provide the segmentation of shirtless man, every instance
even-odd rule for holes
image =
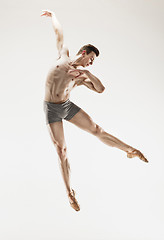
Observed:
[[[71,90],[76,87],[82,85],[98,93],[102,93],[105,88],[99,79],[87,70],[78,69],[79,66],[85,67],[93,64],[95,58],[99,55],[99,51],[97,48],[90,44],[83,46],[72,60],[69,58],[69,51],[67,47],[63,45],[63,33],[62,28],[56,17],[54,12],[47,10],[43,10],[42,16],[51,17],[54,30],[56,34],[58,52],[59,56],[54,67],[50,70],[46,80],[45,89],[44,110],[46,118],[46,123],[53,143],[56,148],[59,159],[60,167],[70,204],[77,212],[81,209],[75,197],[75,191],[70,186],[70,167],[67,155],[67,149],[64,136],[63,125],[62,118],[74,124],[80,128],[92,134],[109,146],[118,148],[127,153],[127,157],[132,158],[137,156],[138,157],[145,162],[149,162],[140,151],[126,144],[103,130],[100,126],[96,124],[88,114],[79,107],[69,100]]]

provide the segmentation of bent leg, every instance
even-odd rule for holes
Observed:
[[[81,109],[69,122],[73,123],[74,124],[80,128],[94,135],[100,139],[101,141],[110,146],[118,148],[126,152],[128,157],[134,157],[135,155],[137,156],[140,157],[141,160],[146,161],[148,161],[147,160],[140,152],[129,145],[125,143],[117,138],[111,135],[102,129],[100,126],[93,122],[92,118],[83,110]],[[131,154],[132,155],[129,154],[133,152],[133,155]],[[134,152],[134,151],[138,151],[138,152]],[[139,156],[139,152],[141,155]]]

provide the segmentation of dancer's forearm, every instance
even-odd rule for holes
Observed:
[[[41,16],[45,16],[53,18],[52,19],[52,25],[56,35],[57,39],[57,48],[59,52],[59,56],[60,54],[60,52],[63,47],[63,32],[62,27],[57,18],[56,17],[55,13],[49,10],[42,10],[43,12]]]
[[[104,91],[105,89],[105,88],[99,79],[88,71],[89,70],[85,70],[85,74],[90,80],[93,84],[95,89],[98,91],[96,92],[100,92],[100,93]]]
[[[62,27],[57,18],[56,17],[55,13],[52,13],[52,22],[53,28],[55,32],[57,39],[57,48],[59,51],[60,52],[63,46],[63,32]]]
[[[52,22],[53,28],[57,36],[63,37],[63,32],[62,27],[57,18],[56,17],[55,13],[53,11],[51,17],[52,15]]]

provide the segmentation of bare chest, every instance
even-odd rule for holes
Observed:
[[[77,71],[75,72],[77,73],[72,73],[72,71],[70,75],[70,70],[75,70],[75,68],[74,68],[68,64],[59,64],[57,65],[49,71],[46,82],[46,99],[48,99],[55,102],[56,101],[63,101],[63,100],[68,98],[71,91],[74,88],[78,85],[79,81]]]
[[[56,88],[62,88],[60,89],[67,88],[71,89],[77,85],[80,80],[79,81],[80,72],[79,74],[78,69],[76,69],[72,66],[71,66],[67,63],[62,63],[64,64],[59,64],[57,65],[53,68],[50,71],[47,78],[47,84],[51,85],[51,84],[55,85]]]

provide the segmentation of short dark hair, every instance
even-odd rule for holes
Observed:
[[[88,45],[85,45],[82,47],[80,49],[76,55],[77,55],[81,54],[85,49],[86,51],[87,55],[88,54],[93,51],[93,53],[94,51],[97,57],[99,56],[99,50],[94,46],[90,44],[86,44]]]

